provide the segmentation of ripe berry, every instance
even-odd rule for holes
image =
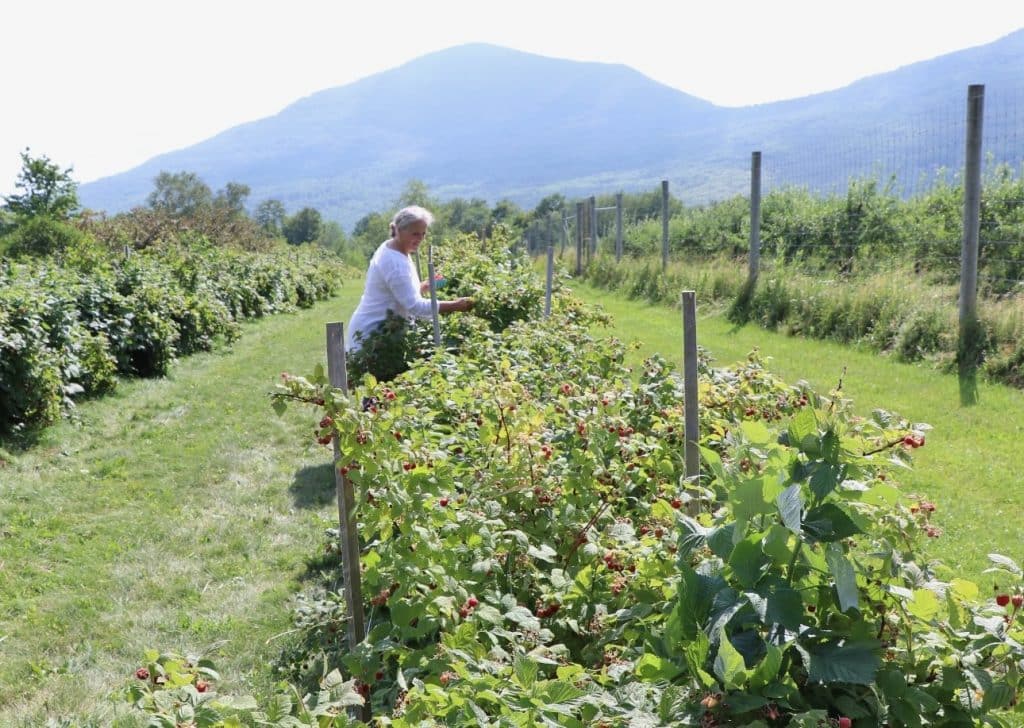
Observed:
[[[195,684],[196,690],[201,693],[206,692],[210,684],[204,680],[197,680]]]
[[[682,504],[681,500],[679,498],[675,498],[671,500],[670,504],[673,509],[680,509]]]
[[[397,397],[396,396],[395,392],[391,390],[387,390],[385,393],[385,398],[388,400],[393,400]]]
[[[466,604],[469,608],[473,608],[477,607],[479,603],[477,598],[475,596],[471,596],[467,599]]]
[[[1015,594],[1011,596],[1011,602],[1015,608],[1020,608],[1024,602],[1024,595],[1020,594]]]
[[[330,416],[324,416],[321,420],[319,424],[320,428],[326,428],[332,426],[334,421]]]
[[[851,718],[844,716],[838,718],[837,724],[838,728],[851,728],[852,724]]]
[[[449,499],[446,497],[444,497],[439,500],[439,506],[442,507],[447,507],[449,503]]]
[[[392,434],[394,434],[395,439],[401,441],[403,436],[401,432],[400,431],[396,431]]]
[[[149,679],[150,675],[148,669],[144,667],[139,667],[135,672],[135,677],[141,680],[145,680]]]
[[[375,674],[375,679],[379,681],[379,680],[383,679],[384,675],[384,671],[377,671]]]
[[[1006,594],[998,594],[995,599],[996,602],[999,606],[1004,607],[1010,603],[1010,595]]]
[[[403,464],[403,469],[408,472],[416,468],[416,464],[412,462],[406,462],[404,463]]]
[[[319,444],[326,445],[331,444],[333,436],[329,435],[324,435],[326,436],[319,437],[317,440]]]

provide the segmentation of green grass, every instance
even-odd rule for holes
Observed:
[[[275,680],[267,666],[282,644],[270,639],[292,626],[288,605],[322,546],[324,529],[336,515],[333,474],[327,449],[311,443],[316,413],[293,407],[281,419],[273,413],[267,395],[283,370],[306,374],[325,357],[324,323],[347,318],[362,289],[358,280],[343,287],[341,296],[308,310],[249,323],[231,350],[181,360],[167,379],[122,382],[115,396],[81,405],[75,419],[49,429],[35,446],[23,452],[0,451],[0,726],[38,726],[59,715],[98,716],[102,725],[112,714],[106,697],[132,674],[146,647],[195,654],[210,651],[235,690],[263,690]]]
[[[925,447],[914,451],[914,467],[900,478],[907,493],[922,493],[938,505],[935,522],[943,529],[943,536],[932,543],[930,554],[963,576],[989,582],[981,573],[989,564],[986,554],[996,552],[1024,562],[1024,532],[1018,519],[1024,511],[1024,459],[1021,455],[1021,441],[1024,434],[1024,392],[999,385],[979,383],[977,405],[961,406],[957,376],[940,374],[928,364],[915,365],[898,363],[872,351],[770,332],[752,324],[737,328],[719,314],[702,312],[698,290],[698,344],[709,351],[719,367],[744,359],[755,347],[767,361],[768,368],[789,384],[803,379],[825,394],[842,380],[843,391],[861,414],[881,407],[935,428],[927,434]],[[682,366],[682,326],[680,310],[665,306],[653,306],[574,281],[570,286],[584,300],[600,304],[614,317],[616,334],[624,341],[640,340],[634,365],[655,351]]]

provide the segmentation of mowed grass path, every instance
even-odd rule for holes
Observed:
[[[0,453],[0,726],[41,726],[49,716],[92,716],[105,725],[115,709],[106,697],[130,678],[147,648],[197,654],[210,650],[225,678],[225,687],[236,691],[263,690],[275,680],[268,666],[282,644],[270,638],[291,628],[290,601],[322,550],[324,529],[336,515],[330,451],[312,442],[318,414],[295,406],[279,419],[267,398],[282,370],[306,375],[325,358],[325,322],[347,319],[362,289],[361,281],[346,282],[339,297],[310,309],[248,324],[231,350],[191,357],[176,364],[167,379],[123,382],[114,396],[80,405],[77,422],[65,422],[47,431],[36,446],[22,453]]]
[[[998,385],[979,384],[978,404],[961,407],[957,376],[941,374],[925,365],[901,364],[877,353],[822,341],[786,336],[750,324],[737,328],[722,316],[702,314],[698,290],[698,344],[711,352],[716,366],[726,366],[744,359],[756,347],[767,361],[767,368],[790,385],[804,378],[818,391],[826,394],[842,380],[843,391],[859,413],[867,415],[875,408],[884,408],[935,428],[926,435],[926,446],[914,451],[914,468],[899,475],[906,493],[919,493],[937,503],[935,521],[944,534],[929,544],[928,556],[939,559],[955,573],[990,584],[992,577],[981,573],[990,565],[986,554],[1000,552],[1024,564],[1024,392]],[[614,318],[616,334],[624,341],[639,340],[643,346],[635,353],[634,365],[655,351],[681,367],[682,337],[681,311],[665,306],[654,306],[573,281],[570,286],[585,301],[601,304]]]

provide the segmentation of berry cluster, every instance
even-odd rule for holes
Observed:
[[[467,618],[479,604],[478,599],[474,596],[470,596],[460,608],[459,613],[462,618]]]

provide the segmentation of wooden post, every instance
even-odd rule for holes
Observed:
[[[668,233],[669,225],[668,217],[669,213],[669,184],[668,180],[662,180],[661,184],[662,194],[662,265],[663,272],[667,269],[669,245],[668,241],[669,237]]]
[[[617,263],[621,261],[623,250],[622,206],[623,196],[622,192],[616,193],[616,231],[615,254]]]
[[[596,256],[598,245],[598,219],[596,197],[594,196],[589,197],[590,211],[591,243],[592,252]]]
[[[761,202],[761,151],[754,151],[751,157],[751,190],[750,223],[750,242],[748,280],[751,287],[758,277],[759,271],[760,242]]]
[[[546,284],[546,290],[544,316],[548,318],[551,312],[551,305],[553,281],[554,253],[554,246],[549,244],[547,251]]]
[[[355,509],[354,492],[351,484],[340,471],[340,459],[342,455],[337,436],[333,438],[334,470],[338,503],[344,593],[348,615],[347,632],[349,650],[353,650],[365,638],[365,625],[361,582],[359,538],[354,513]],[[347,393],[348,388],[344,342],[344,326],[341,322],[327,323],[326,329],[328,364],[328,374],[330,385]]]
[[[968,87],[968,99],[964,188],[963,233],[960,288],[959,297],[959,318],[961,345],[965,343],[964,339],[976,318],[981,186],[981,156],[984,98],[984,85],[975,84]]]
[[[441,341],[439,319],[439,308],[437,296],[435,276],[435,270],[432,257],[432,245],[428,247],[428,281],[431,304],[432,319],[435,348],[441,349]]]
[[[683,291],[681,299],[683,326],[684,403],[685,457],[685,467],[686,477],[694,486],[699,485],[700,465],[699,442],[700,438],[698,412],[698,366],[695,291]],[[694,516],[699,509],[697,501],[691,500],[688,504],[687,512]]]
[[[584,206],[582,202],[578,202],[576,206],[576,275],[579,276],[582,271],[582,258],[583,236],[582,224],[583,222],[583,208]]]

